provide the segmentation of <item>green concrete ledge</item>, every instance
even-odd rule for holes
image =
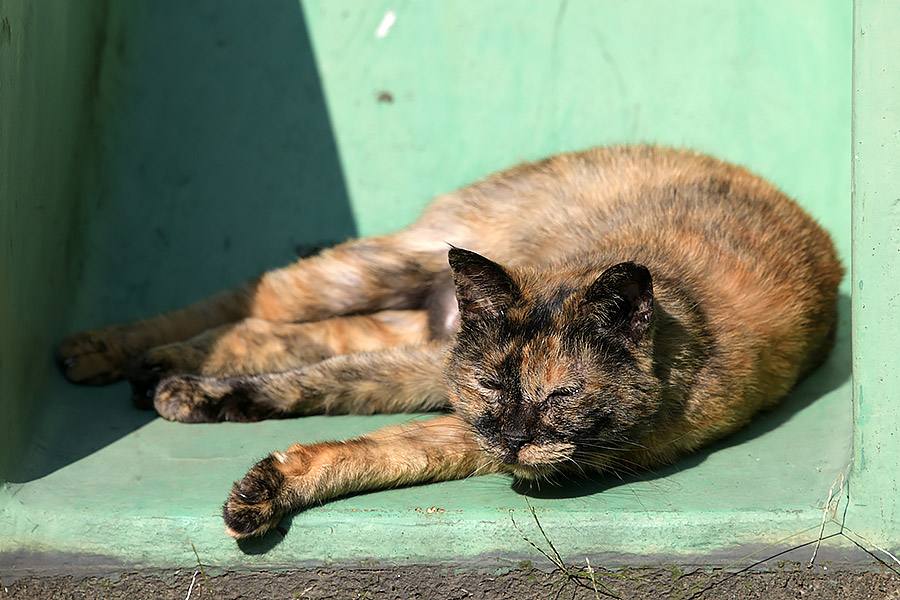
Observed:
[[[856,0],[854,15],[853,116],[852,291],[853,305],[854,467],[851,491],[853,503],[850,523],[892,548],[900,547],[900,406],[900,371],[898,364],[897,341],[900,337],[900,282],[895,274],[900,272],[900,106],[897,101],[900,89],[900,41],[892,32],[900,22],[900,6],[890,1]]]
[[[580,562],[588,555],[604,566],[679,563],[723,565],[775,543],[770,552],[815,540],[832,489],[850,528],[885,549],[897,549],[897,409],[889,401],[899,388],[892,349],[900,333],[896,316],[898,243],[896,202],[898,114],[889,101],[897,84],[897,48],[889,33],[900,17],[888,3],[858,1],[854,33],[845,3],[772,0],[738,3],[697,0],[643,3],[541,2],[510,15],[502,1],[393,4],[384,0],[282,1],[259,5],[148,1],[131,2],[127,13],[103,3],[87,17],[37,2],[0,6],[3,90],[18,84],[22,94],[0,100],[2,160],[43,134],[26,117],[48,94],[19,83],[41,79],[59,98],[82,93],[94,101],[70,115],[51,103],[44,111],[71,133],[39,142],[60,152],[50,163],[39,152],[2,165],[2,283],[1,304],[0,414],[9,433],[0,443],[0,577],[36,573],[192,567],[195,547],[204,564],[231,570],[283,569],[299,565],[474,564],[505,568],[540,557],[512,525],[511,515],[530,539],[541,543],[525,498],[564,557]],[[349,497],[284,520],[286,533],[239,545],[225,536],[219,511],[232,482],[266,452],[298,442],[347,437],[417,416],[321,417],[254,424],[181,425],[129,407],[127,386],[77,387],[65,383],[51,366],[51,346],[67,332],[172,308],[288,260],[297,248],[393,229],[413,219],[428,198],[520,160],[597,144],[631,141],[687,145],[748,166],[799,199],[834,235],[839,253],[854,269],[842,289],[838,343],[830,360],[782,405],[733,438],[658,472],[524,492],[499,475]],[[849,186],[851,40],[855,40],[854,197],[851,241]],[[872,557],[838,536],[821,555],[833,561],[866,563]],[[98,173],[44,189],[45,174]],[[46,26],[70,46],[36,45]],[[61,73],[48,67],[64,55],[81,67]],[[33,54],[42,57],[29,69],[9,69]],[[394,10],[395,24],[379,37],[379,24]],[[80,152],[89,131],[97,152]],[[98,87],[86,76],[97,63]]]

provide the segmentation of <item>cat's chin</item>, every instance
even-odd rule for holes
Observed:
[[[554,444],[527,446],[518,452],[515,462],[505,462],[505,466],[511,474],[520,479],[525,479],[529,480],[540,479],[558,470],[560,464],[571,460],[571,455],[574,450],[574,446],[570,444],[559,443]]]
[[[554,471],[553,467],[549,465],[527,465],[518,463],[516,464],[506,464],[505,466],[516,479],[529,481],[533,480],[542,479]]]

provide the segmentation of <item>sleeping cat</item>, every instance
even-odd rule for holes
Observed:
[[[630,470],[668,463],[743,426],[760,410],[773,406],[826,357],[834,340],[836,291],[843,272],[829,237],[803,210],[768,183],[740,168],[687,151],[635,146],[591,150],[518,166],[434,201],[418,222],[396,234],[348,242],[183,309],[142,321],[71,335],[58,350],[61,367],[71,381],[100,385],[129,376],[137,404],[152,405],[164,418],[188,422],[245,421],[301,415],[451,410],[448,415],[386,428],[352,440],[293,446],[262,459],[234,487],[224,506],[226,531],[235,538],[263,534],[288,513],[352,492],[499,472],[537,479],[559,472]]]

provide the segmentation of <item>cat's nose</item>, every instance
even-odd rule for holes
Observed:
[[[532,441],[533,437],[530,433],[524,432],[503,432],[503,436],[509,448],[514,452],[518,452],[523,447]]]

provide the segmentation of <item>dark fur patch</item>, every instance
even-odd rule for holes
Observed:
[[[270,455],[255,465],[244,478],[234,484],[231,492],[223,507],[223,518],[228,529],[235,534],[242,536],[249,536],[268,528],[278,516],[278,508],[276,500],[284,486],[285,477],[276,467],[276,459]]]
[[[265,400],[264,396],[256,386],[238,378],[230,378],[232,390],[223,395],[217,403],[210,406],[210,410],[217,413],[220,420],[238,422],[254,422],[274,417],[280,416]]]
[[[528,341],[552,331],[560,315],[560,311],[565,301],[575,293],[575,289],[568,286],[563,285],[543,297],[538,298],[532,305],[527,308],[523,320],[511,323],[517,337],[523,341]]]

